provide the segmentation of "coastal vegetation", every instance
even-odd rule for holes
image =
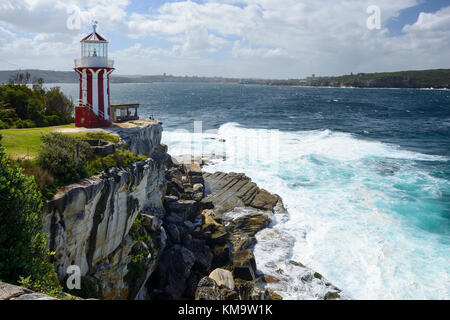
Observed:
[[[51,198],[56,192],[59,187],[97,174],[111,167],[126,167],[135,162],[147,160],[146,157],[124,150],[118,149],[112,154],[105,156],[100,156],[93,153],[90,145],[84,139],[101,139],[115,143],[119,142],[119,138],[105,132],[96,132],[81,134],[64,134],[56,132],[50,132],[39,136],[40,140],[35,158],[28,159],[24,158],[19,158],[14,160],[23,170],[25,174],[35,179],[35,183],[46,199]]]
[[[53,126],[72,123],[74,106],[72,101],[63,94],[59,87],[55,87],[50,89],[45,89],[43,86],[44,80],[40,78],[34,80],[31,89],[28,84],[30,75],[20,73],[10,80],[10,83],[0,86],[0,129],[17,128],[28,128]]]
[[[0,210],[0,280],[11,283],[19,284],[32,290],[42,292],[54,296],[61,290],[56,274],[50,261],[52,255],[46,246],[47,235],[42,232],[43,223],[42,218],[42,210],[43,202],[41,194],[33,178],[26,176],[21,168],[7,157],[2,146],[0,144],[0,206],[3,210]]]
[[[302,85],[317,86],[346,87],[377,88],[446,88],[450,89],[450,69],[440,69],[438,70],[414,71],[388,72],[380,73],[363,73],[353,74],[335,77],[320,77],[308,78]]]

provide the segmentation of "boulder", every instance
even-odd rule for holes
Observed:
[[[224,297],[219,288],[216,282],[212,279],[208,277],[204,277],[199,281],[195,294],[195,300],[224,300]]]
[[[179,225],[179,224],[183,224],[185,220],[185,214],[183,213],[178,213],[172,212],[168,214],[165,219],[169,224],[171,223]]]
[[[195,200],[197,202],[201,202],[201,201],[203,198],[203,193],[201,192],[195,192],[192,197],[194,201]]]
[[[157,281],[162,289],[166,297],[177,300],[182,298],[183,294],[187,288],[187,280],[191,274],[191,270],[194,265],[196,259],[194,254],[186,248],[176,244],[165,250],[162,256],[158,267],[159,271],[152,274],[153,281]]]
[[[251,281],[256,278],[257,270],[255,258],[252,249],[247,249],[236,253],[233,256],[233,271],[234,277],[244,280]]]
[[[259,278],[252,281],[241,281],[238,286],[241,300],[271,300],[270,292],[264,288],[263,282],[262,282],[260,278]]]
[[[198,192],[203,194],[204,190],[204,188],[203,184],[201,184],[197,183],[199,184],[194,184],[193,186],[193,190],[196,194]]]
[[[141,214],[142,222],[143,226],[150,232],[154,232],[160,229],[162,222],[160,218],[152,215],[146,214]]]
[[[178,213],[184,213],[186,214],[186,218],[190,220],[196,216],[198,212],[198,205],[196,201],[192,200],[179,200],[175,201],[165,201],[165,206],[168,211]]]
[[[239,300],[240,298],[239,293],[235,290],[231,290],[227,288],[224,287],[220,289],[221,292],[224,297],[225,300]]]
[[[214,271],[210,273],[209,277],[215,281],[219,286],[223,286],[231,290],[235,290],[235,285],[233,276],[231,272],[227,270],[218,268],[214,270]]]
[[[206,273],[210,270],[211,265],[213,258],[213,254],[210,248],[206,245],[206,241],[202,239],[197,239],[193,238],[189,247],[189,248],[193,253],[195,257],[195,263],[194,267],[196,270],[200,270]]]
[[[2,282],[0,282],[0,300],[59,300],[41,293],[36,293],[22,287],[17,286]]]
[[[271,223],[271,219],[268,215],[261,213],[256,212],[241,217],[233,221],[234,229],[239,232],[244,233],[248,236],[252,236],[256,235],[256,233],[265,228]]]
[[[231,252],[229,244],[226,244],[222,245],[216,245],[213,250],[214,257],[212,265],[217,267],[229,265],[231,262]]]
[[[270,289],[268,289],[269,297],[270,295],[270,300],[283,300],[283,298],[278,294],[274,291]]]
[[[277,204],[280,198],[276,195],[274,195],[263,189],[260,189],[251,203],[251,206],[255,208],[267,211],[272,211],[273,209]]]
[[[214,205],[212,201],[206,198],[203,198],[200,202],[199,204],[200,210],[211,209],[215,208],[214,207]]]
[[[327,293],[324,298],[326,300],[337,300],[341,298],[338,292],[327,292]]]
[[[174,243],[180,243],[180,233],[176,225],[174,224],[169,224],[167,227],[167,232],[169,236],[169,239]]]

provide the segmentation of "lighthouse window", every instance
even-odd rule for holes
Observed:
[[[82,43],[82,56],[85,57],[107,57],[107,43],[90,43],[84,42],[86,43]]]

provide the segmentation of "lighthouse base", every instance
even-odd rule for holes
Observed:
[[[106,120],[97,115],[95,115],[92,111],[85,107],[81,107],[79,106],[75,108],[75,123],[76,127],[95,128],[97,128],[108,127],[112,125],[112,121],[110,120]]]

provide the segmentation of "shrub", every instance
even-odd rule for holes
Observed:
[[[119,144],[120,142],[120,138],[112,134],[103,131],[99,131],[97,132],[90,132],[84,133],[72,134],[73,137],[75,137],[79,139],[84,139],[88,140],[90,139],[95,140],[100,139],[111,142],[115,144]]]
[[[50,253],[46,246],[47,235],[42,232],[43,225],[42,216],[42,203],[41,195],[33,179],[23,174],[23,170],[8,160],[3,149],[0,144],[0,278],[4,281],[24,285],[31,289],[53,295],[57,291],[61,289],[52,265],[49,261]]]
[[[129,235],[134,242],[134,244],[130,253],[131,257],[131,261],[127,266],[128,271],[123,280],[128,283],[128,285],[132,287],[135,286],[138,280],[143,274],[146,268],[146,264],[150,253],[149,249],[152,246],[147,246],[147,244],[151,244],[152,239],[150,237],[147,233],[142,224],[141,215],[139,214],[135,220],[130,230]],[[145,246],[141,244],[145,242]],[[151,258],[154,256],[152,254]]]
[[[57,185],[55,184],[55,180],[53,176],[49,171],[38,166],[35,161],[22,159],[16,159],[18,165],[24,170],[24,174],[35,179],[35,181],[44,198],[49,199],[53,197],[57,190]]]
[[[88,161],[92,156],[92,151],[89,144],[88,144],[70,136],[57,133],[49,133],[41,137],[43,143],[38,153],[37,162],[42,169],[47,170],[52,174],[58,184],[70,183],[83,178],[87,177],[87,167]]]
[[[146,161],[147,157],[140,155],[127,151],[121,150],[117,150],[116,152],[105,157],[99,157],[89,163],[88,170],[88,175],[94,175],[99,173],[109,168],[114,167],[127,167],[133,163],[141,161]]]

